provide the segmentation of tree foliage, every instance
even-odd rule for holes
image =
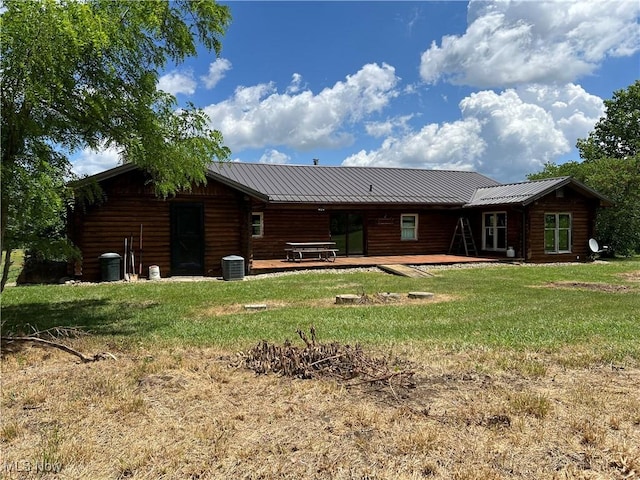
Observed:
[[[593,130],[586,139],[579,139],[577,143],[581,158],[586,162],[597,161],[602,158],[631,158],[640,154],[640,81],[637,81],[626,89],[614,92],[613,98],[605,101],[605,115],[595,126]]]
[[[1,123],[2,226],[1,239],[3,251],[29,243],[52,227],[67,206],[69,194],[65,186],[71,178],[69,155],[81,148],[117,148],[123,161],[136,164],[149,173],[159,195],[166,196],[205,181],[206,166],[215,159],[226,159],[230,153],[219,132],[211,129],[206,114],[192,105],[178,109],[175,97],[157,89],[158,71],[172,62],[177,64],[196,54],[199,45],[220,54],[221,39],[230,21],[229,9],[210,0],[140,0],[136,1],[100,0],[4,0],[0,21]]]
[[[596,234],[601,242],[610,246],[616,254],[629,255],[640,251],[640,80],[624,90],[616,91],[611,100],[605,100],[605,116],[601,118],[587,138],[578,140],[577,145],[583,161],[558,164],[548,163],[541,172],[527,176],[531,180],[569,175],[573,177],[601,193],[614,202],[614,207],[601,209],[598,213],[596,224]]]

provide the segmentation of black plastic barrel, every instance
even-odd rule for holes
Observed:
[[[120,254],[114,253],[104,253],[99,257],[100,261],[101,271],[101,281],[106,282],[116,281],[120,280],[121,258]]]

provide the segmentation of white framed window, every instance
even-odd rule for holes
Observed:
[[[507,216],[506,212],[488,212],[483,214],[483,225],[482,248],[483,250],[494,251],[506,251],[507,247]]]
[[[572,217],[570,213],[545,213],[545,230],[544,235],[545,249],[545,253],[551,254],[558,253],[571,253],[572,239]]]
[[[418,214],[401,214],[401,240],[418,240]]]
[[[263,221],[263,212],[252,212],[252,237],[257,238],[263,237],[263,230],[264,226]]]

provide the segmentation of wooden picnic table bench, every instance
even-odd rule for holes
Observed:
[[[287,261],[302,261],[305,255],[315,254],[315,258],[326,261],[335,261],[337,255],[338,249],[335,248],[335,242],[286,242],[287,248],[285,248]]]

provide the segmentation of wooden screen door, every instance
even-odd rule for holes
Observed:
[[[202,203],[171,203],[171,275],[204,275],[204,209]]]

